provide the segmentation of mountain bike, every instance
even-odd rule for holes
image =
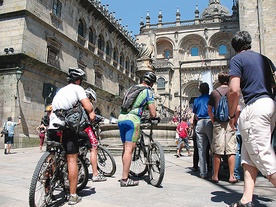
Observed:
[[[30,207],[56,206],[59,201],[60,203],[60,196],[63,196],[66,201],[69,194],[69,189],[68,170],[67,166],[66,153],[62,144],[63,143],[52,141],[46,141],[47,146],[47,150],[41,157],[36,166],[35,170],[33,174],[29,191],[29,203]],[[88,169],[87,165],[83,159],[82,156],[78,156],[77,164],[78,166],[78,178],[77,191],[81,190],[87,185],[88,179]],[[65,194],[60,194],[63,192]]]
[[[64,148],[61,142],[50,141],[46,141],[47,146],[47,150],[42,156],[38,162],[32,177],[29,193],[29,203],[31,207],[36,206],[42,207],[43,206],[54,206],[59,201],[54,196],[60,192],[64,192],[65,200],[69,194],[69,185],[67,164],[66,155]],[[79,140],[79,152],[77,164],[78,164],[78,178],[77,191],[80,191],[86,187],[88,180],[89,173],[88,168],[90,165],[90,160],[86,157],[89,150],[86,143],[88,141],[80,138]],[[98,149],[97,159],[98,163],[98,168],[99,172],[106,176],[111,176],[115,174],[116,170],[116,164],[114,159],[110,152],[106,148],[99,144]],[[102,117],[98,116],[92,126],[95,133],[98,139],[100,139],[99,133],[100,131],[100,125]],[[60,132],[62,135],[62,128]]]
[[[99,172],[100,173],[107,177],[110,177],[114,175],[116,171],[116,163],[114,158],[108,149],[104,147],[101,143],[100,132],[100,124],[101,124],[104,117],[97,115],[96,114],[96,118],[92,125],[91,125],[94,132],[97,138],[99,143],[98,147],[97,160],[97,168]],[[86,157],[88,153],[89,150],[86,144],[85,145],[86,141],[82,139],[82,144],[80,144],[80,146],[79,155],[81,155],[87,164],[88,168],[90,164],[90,160]]]
[[[133,153],[132,158],[130,169],[130,174],[136,177],[143,177],[148,171],[149,180],[150,184],[157,187],[161,185],[164,176],[165,170],[165,160],[163,148],[159,142],[153,140],[153,130],[154,126],[160,122],[160,117],[156,118],[152,118],[150,119],[142,118],[140,127],[141,131],[140,137],[137,143]],[[150,132],[147,132],[147,128],[148,130]]]

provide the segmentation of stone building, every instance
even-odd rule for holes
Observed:
[[[210,0],[208,7],[204,9],[201,14],[196,5],[194,20],[180,20],[181,15],[177,7],[175,22],[162,22],[162,11],[159,9],[158,23],[154,24],[150,22],[151,17],[148,11],[145,24],[142,20],[140,26],[140,33],[137,37],[137,42],[145,42],[151,39],[155,49],[154,54],[154,65],[156,70],[157,78],[157,86],[156,86],[158,109],[163,116],[165,110],[173,113],[174,109],[181,105],[183,109],[188,107],[192,104],[194,99],[200,95],[198,89],[199,84],[206,81],[215,88],[219,84],[217,78],[218,73],[222,71],[228,71],[230,58],[235,54],[231,46],[230,40],[235,32],[239,30],[238,10],[235,2],[233,5],[231,14],[228,8],[220,4],[220,0]],[[155,36],[150,39],[149,36]]]
[[[3,0],[0,3],[0,82],[1,86],[0,93],[0,124],[4,123],[9,115],[16,121],[19,114],[22,118],[22,126],[17,128],[15,137],[37,137],[35,129],[40,123],[41,118],[44,114],[45,105],[51,102],[57,90],[67,84],[67,74],[68,68],[77,66],[83,68],[87,75],[87,79],[83,84],[84,88],[91,87],[96,91],[98,96],[97,109],[98,113],[108,118],[112,116],[117,117],[119,113],[122,97],[126,89],[139,80],[135,74],[136,56],[139,52],[134,38],[113,14],[108,11],[108,6],[101,5],[99,1],[83,0],[79,1],[71,0],[15,0],[11,1]]]

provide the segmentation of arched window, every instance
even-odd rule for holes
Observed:
[[[110,55],[111,51],[111,47],[109,42],[107,42],[106,47],[106,54],[110,56],[111,54]]]
[[[124,54],[122,52],[120,55],[120,63],[119,61],[120,65],[124,66]]]
[[[90,27],[89,34],[89,42],[94,44],[95,40],[94,38],[94,34],[91,28]]]
[[[135,62],[131,61],[131,73],[135,74],[134,73],[134,63]]]
[[[98,48],[103,51],[104,49],[104,40],[102,36],[103,35],[99,35],[98,40]]]
[[[171,54],[172,53],[168,50],[166,50],[165,53],[165,58],[168,59],[171,57],[172,57]]]
[[[162,76],[161,78],[158,78],[157,83],[157,89],[165,89],[165,80]]]
[[[113,58],[117,63],[118,59],[118,55],[117,50],[118,49],[114,48],[113,53]]]
[[[191,56],[198,56],[199,55],[198,52],[198,48],[196,47],[192,47],[191,50]]]
[[[220,45],[219,48],[219,55],[226,55],[227,53],[227,47],[224,45]]]
[[[84,25],[82,21],[80,20],[79,19],[78,30],[78,35],[82,36],[83,38],[84,36]]]

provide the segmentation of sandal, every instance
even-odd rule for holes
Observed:
[[[129,178],[125,181],[122,179],[120,181],[120,186],[123,187],[138,186],[139,185],[139,181],[135,181]]]
[[[230,204],[228,207],[253,207],[254,206],[252,202],[247,202],[249,203],[243,204],[242,205],[241,200],[235,203]]]

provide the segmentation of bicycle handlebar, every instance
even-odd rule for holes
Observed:
[[[155,125],[156,125],[160,122],[161,118],[160,117],[148,118],[145,117],[141,118],[141,124],[149,123]]]

